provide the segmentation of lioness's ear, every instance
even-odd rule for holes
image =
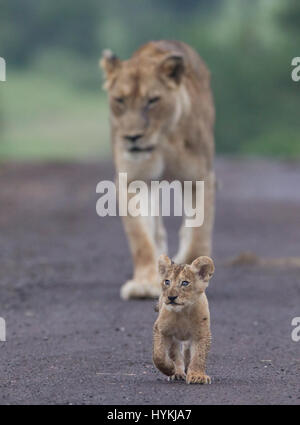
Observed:
[[[166,255],[165,254],[161,254],[158,261],[158,266],[159,274],[163,277],[164,277],[168,268],[172,263],[171,259]]]
[[[212,276],[214,272],[214,264],[211,258],[210,258],[206,256],[201,256],[194,260],[190,267],[191,267],[191,269],[200,279],[201,280],[205,282],[208,282]]]
[[[175,86],[179,85],[180,83],[185,69],[184,60],[182,56],[178,54],[179,55],[173,55],[169,56],[163,60],[159,67],[159,75],[166,81],[168,85]]]
[[[103,50],[101,59],[100,59],[99,63],[105,74],[106,82],[105,80],[104,88],[109,89],[115,77],[116,73],[119,69],[121,65],[121,61],[111,50],[107,49]]]

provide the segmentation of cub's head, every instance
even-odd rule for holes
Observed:
[[[100,63],[105,75],[105,86],[109,95],[111,118],[113,129],[114,142],[122,149],[136,156],[143,152],[150,152],[156,149],[162,135],[175,126],[181,115],[188,106],[189,101],[187,93],[184,88],[182,82],[185,71],[185,65],[183,57],[179,54],[174,54],[151,46],[140,52],[139,51],[126,61],[122,61],[109,50],[104,50]]]
[[[180,311],[183,307],[190,306],[198,300],[200,294],[204,292],[208,285],[208,283],[214,272],[214,264],[211,258],[204,256],[195,259],[191,265],[178,265],[174,263],[165,255],[161,255],[159,259],[159,273],[162,280],[162,301],[170,311]]]

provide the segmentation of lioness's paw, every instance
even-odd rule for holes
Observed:
[[[173,262],[177,264],[185,264],[187,263],[186,258],[186,256],[179,253],[177,253],[172,259]]]
[[[121,291],[120,292],[121,298],[125,299],[125,300],[133,298],[155,298],[159,297],[161,289],[159,285],[155,283],[144,283],[133,280],[129,280],[121,287]]]
[[[192,372],[188,372],[186,378],[186,383],[189,384],[211,384],[211,378],[207,375],[202,373]]]

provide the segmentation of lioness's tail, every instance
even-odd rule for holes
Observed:
[[[242,266],[249,265],[267,267],[285,267],[300,268],[300,257],[273,258],[260,257],[255,254],[251,252],[243,252],[226,262],[226,265],[231,266]]]

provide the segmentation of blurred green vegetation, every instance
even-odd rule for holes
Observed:
[[[291,61],[294,56],[300,56],[300,2],[296,0],[180,0],[80,0],[2,0],[0,20],[0,55],[7,60],[7,82],[0,84],[0,159],[86,159],[108,154],[110,150],[107,105],[105,95],[101,89],[101,75],[97,65],[102,49],[109,47],[123,59],[129,56],[137,47],[151,39],[176,39],[184,41],[196,48],[211,70],[217,112],[216,131],[217,152],[224,154],[300,157],[299,83],[291,81]]]
[[[98,154],[107,154],[109,149],[108,112],[105,98],[99,95],[100,89],[93,92],[74,89],[59,78],[52,77],[48,79],[36,71],[22,72],[22,74],[11,72],[8,81],[2,89],[2,99],[5,106],[3,121],[4,129],[0,144],[0,153],[2,158],[27,159],[60,159],[65,160],[79,158],[85,159]]]

